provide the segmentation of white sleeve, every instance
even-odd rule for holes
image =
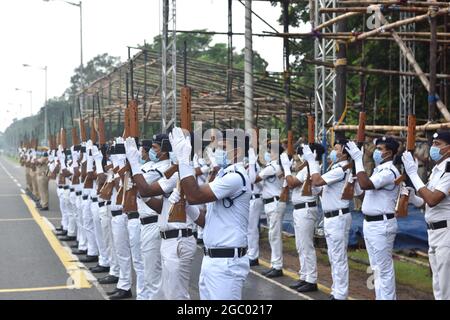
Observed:
[[[304,168],[300,171],[297,173],[296,178],[301,182],[299,183],[304,183],[305,179],[306,181],[307,173],[307,167]]]
[[[178,179],[178,175],[174,174],[170,179],[168,179],[164,177],[157,181],[163,191],[165,192],[163,193],[171,193],[176,186],[177,184]]]
[[[450,189],[450,173],[445,173],[441,179],[440,179],[438,184],[436,185],[435,190],[438,190],[445,194],[447,196],[449,195]]]
[[[143,172],[143,176],[145,180],[148,184],[150,184],[162,178],[162,177],[158,171],[154,170],[149,170],[148,172],[144,173]]]
[[[243,185],[242,179],[238,173],[231,172],[222,177],[223,178],[215,179],[213,182],[209,183],[210,188],[218,200],[230,197],[242,189]]]
[[[384,169],[372,175],[370,178],[376,190],[384,187],[385,186],[392,184],[395,182],[395,176],[393,172],[389,169]]]
[[[262,169],[258,175],[263,179],[265,179],[276,174],[276,169],[271,165],[270,165]]]
[[[322,179],[328,184],[326,185],[330,185],[343,180],[345,176],[345,173],[341,167],[339,167],[329,171],[322,175]]]

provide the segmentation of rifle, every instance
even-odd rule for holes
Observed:
[[[292,159],[294,153],[293,148],[293,138],[292,131],[290,131],[288,132],[287,151],[287,156],[288,154],[289,159]],[[282,192],[281,192],[279,201],[282,202],[287,202],[289,197],[289,185],[288,187],[286,180],[285,182],[283,182],[287,185],[282,188]]]
[[[90,132],[90,140],[93,142],[91,143],[95,145],[97,137],[95,129],[95,123],[94,119],[95,115],[94,98],[93,96],[92,103],[92,108],[93,112],[91,121]],[[95,176],[94,172],[86,172],[86,176],[84,180],[84,188],[87,189],[92,189],[95,178]],[[90,149],[89,152],[89,156],[92,156],[92,153]],[[83,172],[83,167],[82,170]]]
[[[72,107],[69,106],[71,121],[72,128],[71,130],[72,144],[74,147],[74,151],[80,151],[81,149],[79,138],[78,136],[76,127],[74,126],[73,115]],[[77,186],[80,182],[80,172],[77,166],[75,169],[74,167],[74,173],[72,179],[72,184]]]
[[[83,119],[80,103],[80,97],[77,98],[77,103],[79,114],[79,126],[81,141],[85,143],[87,140],[87,135],[86,130],[85,123]],[[82,162],[81,165],[81,182],[84,183],[87,173],[87,166],[86,162]],[[85,147],[80,147],[80,151],[85,153],[86,152]]]
[[[99,145],[99,149],[101,152],[103,156],[102,166],[105,167],[106,163],[106,141],[104,124],[104,120],[101,114],[101,109],[99,93],[97,91],[97,97],[98,115],[97,126]],[[101,190],[106,182],[107,178],[106,174],[104,174],[104,173],[97,176],[97,191],[98,195],[101,191]],[[106,168],[105,171],[107,171]]]
[[[310,114],[307,116],[308,132],[308,143],[311,147],[313,145],[315,140],[314,136],[315,126],[315,120],[314,115]],[[307,168],[307,176],[305,182],[304,182],[301,190],[302,194],[302,196],[312,196],[312,184],[309,165],[306,164]]]
[[[408,118],[408,123],[407,140],[406,147],[407,151],[411,152],[411,154],[414,154],[415,145],[416,129],[416,117],[411,111],[411,106],[410,108]],[[406,217],[408,214],[408,210],[409,194],[405,195],[400,192],[397,199],[395,210],[396,210],[396,217]],[[413,186],[410,180],[405,171],[404,166],[402,166],[402,174],[396,179],[395,184],[398,185],[403,184],[409,187]]]

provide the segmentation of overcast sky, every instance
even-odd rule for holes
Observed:
[[[25,91],[32,91],[32,111],[34,115],[43,106],[45,99],[44,71],[38,69],[48,66],[48,98],[60,96],[69,85],[73,71],[80,63],[79,9],[60,0],[48,2],[41,0],[1,0],[0,5],[0,39],[1,43],[0,58],[0,131],[4,131],[14,117],[21,118],[30,114],[30,94]],[[151,41],[160,32],[162,11],[161,0],[83,0],[83,31],[84,59],[85,63],[97,55],[105,52],[114,56],[120,56],[123,62],[127,59],[127,45],[131,46]],[[227,0],[177,0],[177,30],[207,29],[211,31],[227,31]],[[267,38],[254,37],[254,48],[269,62],[268,71],[282,71],[282,40],[278,38]],[[253,10],[282,32],[282,28],[276,21],[281,13],[280,7],[273,8],[269,3],[253,2]],[[244,6],[236,0],[233,4],[233,32],[244,32]],[[253,32],[272,31],[258,19],[253,16]],[[234,36],[234,45],[239,52],[244,46],[244,37]],[[216,36],[213,42],[227,42],[226,36]],[[35,68],[23,68],[23,64],[30,64]],[[306,25],[301,31],[306,31]]]

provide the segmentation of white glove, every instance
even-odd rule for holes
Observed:
[[[121,137],[117,137],[116,140],[116,144],[124,144],[124,139]]]
[[[126,155],[124,154],[120,154],[116,155],[117,166],[118,164],[119,168],[123,168],[125,166],[126,162]]]
[[[197,221],[200,215],[200,211],[198,207],[196,206],[186,205],[185,209],[186,211],[187,216],[194,222]]]
[[[173,204],[172,205],[179,202],[181,198],[180,193],[178,190],[179,189],[174,188],[176,189],[173,189],[172,193],[168,199],[169,203]]]
[[[89,151],[86,149],[87,150],[86,154],[87,164],[86,163],[87,172],[93,172],[93,166],[94,162],[93,157],[92,155],[89,155]]]
[[[415,161],[411,153],[409,152],[404,152],[402,156],[402,160],[406,172],[414,186],[417,191],[426,186],[418,175],[418,165],[417,161]]]
[[[64,151],[61,145],[58,148],[58,153],[57,151],[58,157],[58,159],[60,163],[61,167],[61,169],[66,169],[65,158],[66,158],[65,155]]]
[[[143,173],[141,171],[141,166],[139,162],[140,157],[138,149],[134,138],[128,137],[125,141],[126,158],[127,158],[131,168],[133,175],[139,174]]]
[[[308,162],[309,171],[311,175],[314,174],[319,173],[320,171],[320,169],[317,163],[316,162],[316,152],[312,153],[311,149],[310,149],[309,145],[304,145],[302,149],[303,153],[303,159]]]
[[[362,172],[366,172],[365,171],[362,159],[363,157],[363,151],[358,148],[356,144],[352,141],[351,141],[347,143],[346,149],[354,161],[355,165],[356,173]]]
[[[282,165],[285,175],[285,177],[291,175],[291,169],[292,161],[291,161],[286,153],[282,153],[280,156],[281,165]]]
[[[94,145],[92,148],[92,156],[96,166],[96,172],[99,174],[104,173],[102,164],[103,156],[101,152],[97,147],[97,146]]]
[[[208,147],[206,150],[208,158],[209,158],[210,162],[211,169],[212,168],[218,167],[218,165],[215,158],[214,154],[211,148]]]
[[[409,201],[407,201],[417,207],[420,207],[424,205],[424,199],[416,195],[415,191],[414,189],[410,187],[405,187],[408,189],[409,193]]]
[[[77,168],[79,166],[78,162],[79,158],[79,153],[78,151],[74,151],[74,147],[72,145],[71,149],[72,157],[72,166],[73,168]]]
[[[194,154],[193,159],[193,164],[194,168],[196,168],[200,167],[198,159],[198,155],[196,154]]]
[[[194,171],[190,164],[190,157],[192,148],[190,140],[190,136],[185,136],[183,131],[180,127],[175,127],[169,135],[169,139],[171,144],[173,153],[177,159],[178,163],[180,180],[181,180],[189,176],[194,176]]]
[[[257,156],[254,149],[253,148],[249,148],[248,153],[248,158],[249,166],[254,165],[256,164],[257,160]]]

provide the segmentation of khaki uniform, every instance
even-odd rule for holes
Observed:
[[[36,200],[39,200],[39,192],[37,178],[37,174],[36,170],[38,169],[32,167],[30,170],[30,172],[32,183],[32,192],[33,194],[36,198]]]
[[[42,208],[44,208],[48,207],[48,202],[49,196],[48,191],[49,179],[47,175],[48,166],[47,165],[47,158],[42,158],[36,167],[36,173],[38,190],[40,201]]]
[[[31,167],[27,166],[30,164],[27,162],[25,162],[26,168],[25,166],[25,170],[26,180],[27,188],[31,193],[33,190],[31,174]]]

